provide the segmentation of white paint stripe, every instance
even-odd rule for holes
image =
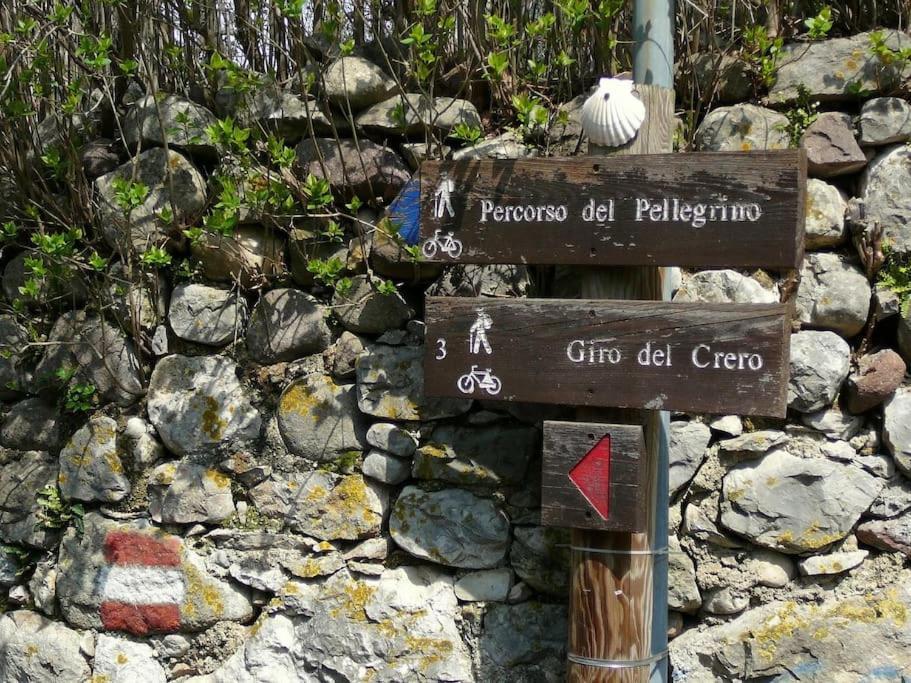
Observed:
[[[184,573],[178,569],[137,566],[115,566],[110,566],[102,587],[102,599],[133,604],[159,604],[182,603],[185,594]]]

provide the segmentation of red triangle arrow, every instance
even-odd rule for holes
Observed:
[[[569,478],[597,512],[606,521],[609,515],[611,442],[609,433],[597,442],[594,447],[573,466],[569,473]]]

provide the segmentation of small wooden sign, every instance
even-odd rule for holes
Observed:
[[[789,363],[789,330],[785,305],[678,303],[636,301],[535,299],[499,299],[426,297],[425,395],[431,396],[615,407],[682,410],[696,412],[784,417],[786,412]]]
[[[798,268],[802,259],[805,200],[806,155],[802,149],[740,153],[700,153],[554,159],[434,161],[421,164],[420,243],[425,259],[444,262],[592,265],[652,265],[661,266]]]
[[[644,531],[645,518],[643,501],[645,484],[645,453],[644,432],[642,426],[545,421],[544,428],[542,495],[542,525],[630,532]]]

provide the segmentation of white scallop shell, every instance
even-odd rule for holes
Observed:
[[[633,92],[634,81],[609,78],[601,78],[597,90],[584,102],[581,118],[583,129],[591,142],[598,145],[614,147],[622,145],[634,138],[645,118],[645,106]]]

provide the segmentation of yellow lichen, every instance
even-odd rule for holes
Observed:
[[[103,455],[110,471],[115,474],[123,474],[123,467],[119,458],[115,452],[108,452]]]
[[[350,580],[352,581],[346,581],[342,587],[344,598],[342,604],[330,611],[330,617],[335,618],[343,616],[356,621],[367,621],[367,616],[365,610],[366,604],[375,593],[376,589],[362,581]]]
[[[771,661],[782,639],[792,636],[794,632],[807,626],[808,622],[803,616],[796,613],[797,607],[795,602],[789,601],[774,615],[760,627],[751,633],[744,634],[745,639],[751,635],[757,647],[759,654],[764,658]]]
[[[213,469],[207,469],[204,476],[213,483],[216,487],[224,489],[229,487],[231,482],[229,477],[223,473]]]
[[[128,657],[122,652],[118,652],[116,659],[116,662],[121,665],[126,664],[128,660]]]
[[[205,396],[201,398],[204,403],[204,408],[202,414],[202,423],[201,428],[204,434],[212,441],[218,441],[222,439],[227,423],[218,413],[219,405],[217,401],[211,396]]]

